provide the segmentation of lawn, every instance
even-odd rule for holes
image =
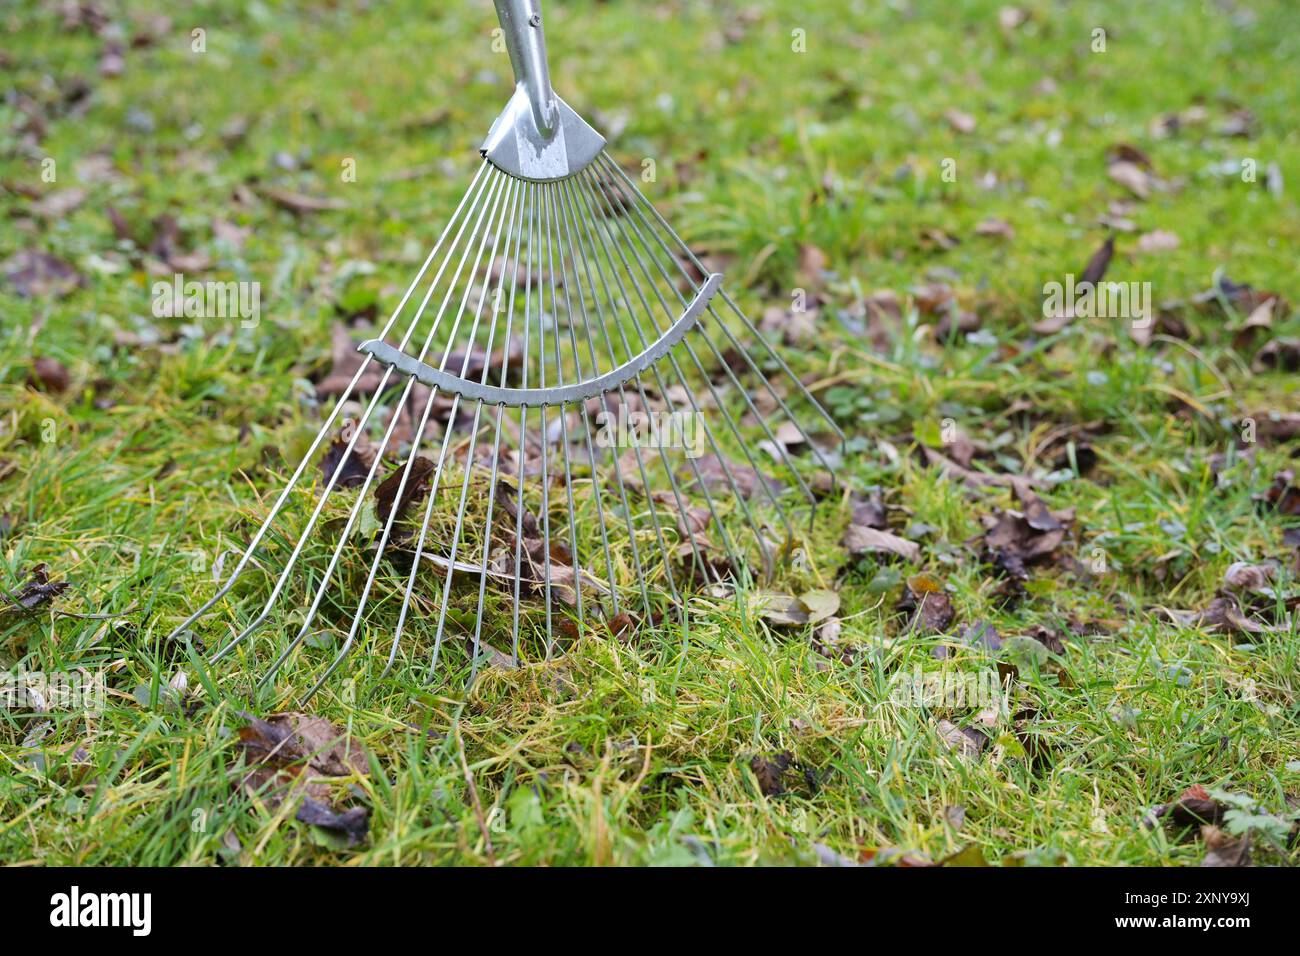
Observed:
[[[1300,802],[1300,375],[1300,129],[1300,22],[1291,0],[732,3],[550,0],[546,24],[555,89],[610,140],[610,153],[709,264],[845,432],[836,477],[773,576],[694,592],[687,613],[616,629],[589,613],[546,660],[531,602],[523,658],[514,661],[508,600],[493,590],[480,626],[493,655],[472,664],[476,588],[451,593],[445,654],[428,680],[442,576],[429,575],[409,637],[387,672],[390,601],[341,667],[307,698],[346,638],[351,606],[331,603],[310,637],[259,690],[256,684],[302,622],[310,576],[256,638],[211,661],[268,590],[259,576],[177,641],[167,635],[216,590],[330,412],[337,335],[358,342],[394,309],[481,164],[476,148],[512,89],[489,2],[122,2],[16,2],[0,16],[0,482],[0,666],[11,690],[32,673],[98,675],[103,706],[75,707],[12,693],[0,702],[0,861],[10,864],[272,865],[905,864],[1182,865],[1292,862]],[[259,284],[259,317],[157,317],[154,285],[174,276]],[[1045,308],[1054,285],[1101,278],[1150,297],[1149,316]],[[993,677],[1001,702],[899,697],[907,675]],[[306,558],[317,569],[351,502],[341,493]],[[432,535],[454,522],[455,494],[434,499]],[[821,469],[804,444],[796,466],[812,483]],[[313,467],[301,502],[310,507],[325,480]],[[569,520],[558,490],[546,511],[557,528]],[[353,549],[344,574],[364,579],[365,551]],[[258,559],[272,562],[294,539],[273,538]]]

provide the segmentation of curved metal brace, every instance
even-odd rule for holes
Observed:
[[[712,272],[701,286],[686,310],[658,340],[627,362],[600,376],[572,384],[545,388],[506,388],[471,381],[425,364],[380,340],[368,340],[358,345],[358,350],[427,386],[460,395],[468,400],[512,407],[541,407],[579,402],[616,388],[631,379],[665,354],[694,327],[721,286],[723,274]]]

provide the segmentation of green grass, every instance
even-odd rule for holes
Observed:
[[[1295,594],[1295,553],[1281,542],[1287,519],[1256,502],[1300,445],[1262,441],[1216,475],[1210,457],[1236,447],[1243,417],[1300,411],[1295,374],[1250,371],[1256,346],[1300,333],[1300,319],[1281,316],[1248,347],[1233,347],[1234,315],[1184,309],[1188,340],[1136,345],[1118,320],[1078,320],[1059,334],[1035,335],[1044,283],[1080,271],[1106,234],[1098,217],[1131,218],[1106,278],[1151,283],[1156,301],[1186,300],[1210,287],[1216,271],[1298,303],[1300,46],[1290,2],[1025,3],[1030,20],[1004,32],[997,2],[822,3],[796,16],[785,3],[551,3],[547,22],[556,90],[599,127],[624,126],[611,148],[629,169],[653,158],[658,178],[642,188],[695,246],[728,258],[729,285],[754,314],[790,302],[804,245],[823,250],[829,270],[814,346],[785,353],[834,408],[850,439],[844,477],[883,490],[895,529],[929,525],[918,568],[847,556],[836,544],[848,503],[829,501],[804,563],[773,582],[778,589],[837,588],[850,664],[817,654],[807,628],[773,628],[732,599],[696,598],[689,636],[668,625],[629,644],[590,632],[553,662],[483,671],[467,694],[461,641],[426,686],[429,633],[420,628],[386,680],[382,653],[357,653],[309,705],[368,751],[371,771],[337,782],[334,793],[373,812],[367,844],[347,849],[238,789],[240,711],[292,709],[335,650],[305,647],[251,705],[248,693],[286,631],[275,627],[215,666],[161,639],[213,590],[213,562],[240,547],[284,476],[275,454],[296,463],[320,423],[308,377],[329,367],[329,331],[344,304],[394,305],[475,170],[475,147],[508,93],[506,57],[491,51],[491,4],[194,4],[154,46],[127,49],[122,76],[99,76],[101,39],[31,0],[0,21],[12,97],[0,104],[0,259],[36,247],[76,265],[87,283],[65,298],[23,298],[0,282],[0,457],[1,513],[17,520],[1,541],[0,584],[15,592],[38,561],[73,587],[50,606],[0,618],[0,667],[106,669],[109,703],[103,714],[0,712],[0,860],[17,864],[816,863],[819,844],[852,859],[889,847],[935,859],[974,844],[990,859],[1130,865],[1198,864],[1203,846],[1141,823],[1144,812],[1198,783],[1252,796],[1269,813],[1290,813],[1300,795],[1296,618],[1249,644],[1165,614],[1208,605],[1233,561],[1282,560],[1282,588]],[[907,636],[895,608],[905,576],[922,568],[945,583],[961,627],[989,620],[1005,638],[1044,624],[1066,633],[1066,652],[1047,668],[1021,667],[1016,703],[978,759],[959,758],[938,739],[938,719],[969,725],[975,715],[891,704],[890,675],[932,665],[941,638]],[[917,447],[948,420],[995,449],[1005,467],[1064,454],[1043,499],[1078,516],[1061,552],[1105,571],[1035,568],[1019,603],[1001,600],[1002,581],[970,541],[1012,499],[1004,488],[974,492],[922,464]],[[211,255],[205,278],[261,281],[263,322],[154,320],[148,274],[132,265],[105,212],[110,205],[141,235],[163,213],[177,218],[183,247]],[[907,293],[937,278],[982,319],[982,335],[936,343]],[[1121,141],[1142,149],[1169,188],[1136,202],[1107,173],[1106,150]],[[904,312],[877,349],[853,325],[861,297],[886,288],[903,296]],[[258,195],[268,185],[340,200],[344,208],[294,217]],[[85,188],[80,208],[52,221],[31,214],[32,192]],[[764,796],[750,759],[789,752],[788,793]],[[64,362],[72,385],[55,396],[28,386],[35,355]],[[142,2],[106,6],[127,37],[170,4]],[[1199,104],[1207,117],[1172,137],[1153,137],[1152,120]],[[1141,253],[1136,237],[1160,229],[1179,236],[1173,251]],[[1216,133],[1238,106],[1255,116],[1247,138]],[[251,230],[241,251],[213,237],[217,219]],[[234,633],[227,612],[199,630],[209,649]],[[993,216],[1011,223],[1014,239],[978,236],[975,225]],[[85,176],[90,156],[106,155],[117,172],[108,182]],[[25,108],[46,117],[44,139],[24,138]],[[457,594],[450,627],[460,635],[474,596]],[[1261,183],[1215,170],[1256,159]],[[181,706],[164,689],[179,669],[190,686]],[[944,120],[951,108],[976,118],[966,135]],[[509,645],[495,605],[484,637]],[[961,240],[947,251],[922,238],[936,228]],[[1297,854],[1257,846],[1257,860],[1295,862]],[[1262,187],[1270,163],[1283,173],[1280,195]],[[247,610],[262,592],[252,587],[224,608]],[[1086,424],[1096,466],[1078,469]],[[1103,623],[1105,634],[1074,634],[1070,621]],[[191,28],[205,28],[207,52],[190,52]],[[41,182],[42,159],[56,160],[57,183]],[[1107,29],[1106,52],[1090,50],[1095,27]],[[807,53],[792,52],[792,30],[805,30]],[[956,667],[993,666],[965,650]],[[387,649],[383,621],[366,635]],[[91,92],[68,102],[78,77]]]

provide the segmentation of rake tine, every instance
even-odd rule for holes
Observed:
[[[842,444],[846,437],[833,418],[788,367],[784,360],[758,331],[752,322],[724,290],[719,294],[773,360],[790,379],[839,439]],[[624,170],[605,153],[601,153],[596,160],[606,169],[611,171],[632,189],[639,202],[649,209],[664,231],[668,233],[699,270],[707,272],[705,266],[655,207],[644,198]]]
[[[683,344],[711,394],[715,404],[734,437],[749,465],[759,477],[759,484],[772,504],[787,532],[787,540],[793,539],[794,533],[785,511],[758,466],[732,417],[727,413],[721,397],[688,339],[683,339]],[[648,257],[655,265],[664,281],[673,288],[682,304],[686,304],[685,297],[662,266],[660,259],[648,246],[639,228],[632,222],[633,228]],[[775,438],[742,389],[738,389],[770,440],[784,457],[784,448]],[[790,461],[786,457],[785,462],[795,479],[811,498],[811,493]],[[667,253],[667,249],[660,241],[659,246]],[[724,361],[722,366],[730,371]],[[770,557],[765,553],[765,557],[770,561]],[[632,203],[625,203],[629,208]],[[689,389],[687,394],[693,394]],[[726,472],[725,459],[723,463]]]
[[[732,490],[748,521],[764,558],[764,563],[770,574],[771,558],[762,536],[726,463],[726,459],[716,441],[671,350],[665,357],[673,367],[678,379],[689,399],[699,423],[706,435]],[[741,577],[740,552],[719,515],[710,492],[694,458],[687,454],[687,463],[696,477],[696,481],[722,537],[729,562],[737,577]],[[632,279],[632,285],[648,316],[655,315],[634,275],[620,244],[615,249]],[[635,248],[630,247],[664,312],[671,316],[672,312],[663,299]],[[650,369],[656,380],[671,415],[675,416],[677,411],[656,366],[652,365]],[[649,343],[639,318],[633,313],[633,324],[644,349]],[[683,519],[689,512],[682,511]],[[689,535],[694,540],[693,529]]]
[[[641,565],[641,554],[637,547],[637,535],[632,526],[632,511],[628,504],[628,494],[623,482],[623,474],[619,462],[616,446],[609,455],[614,465],[614,476],[619,489],[619,496],[623,505],[623,515],[628,528],[628,541],[632,549],[632,559],[641,591],[641,602],[645,608],[646,620],[651,619],[650,593],[646,588],[645,573]],[[568,242],[569,256],[575,264],[573,275],[577,281],[577,255],[573,248],[573,233],[578,231],[572,228],[573,213],[571,192],[573,187],[566,182],[560,191],[560,196],[564,201],[564,234]],[[581,285],[578,285],[578,306],[582,311],[582,324],[586,329],[586,343],[591,356],[591,367],[598,368],[598,361],[595,357],[595,344],[585,300],[581,294]],[[595,461],[595,452],[591,444],[590,420],[588,424],[588,439],[586,449],[591,460],[591,481],[597,494],[597,507],[602,486],[597,479],[597,465]],[[593,301],[599,309],[599,300],[594,293],[594,285],[591,281],[591,270],[584,247],[582,251],[582,268],[586,274],[586,284],[593,293]],[[616,588],[611,588],[614,598],[614,614],[619,613],[619,599]],[[614,354],[614,343],[606,331],[605,337],[611,357]],[[610,546],[606,537],[604,544],[607,562],[610,557]],[[627,406],[627,399],[620,384],[619,389],[620,400]],[[601,409],[608,415],[608,409],[604,403],[604,396],[608,393],[601,393]],[[578,363],[578,377],[582,376],[581,363]],[[614,571],[610,570],[610,581],[614,580]],[[586,402],[581,406],[586,417]],[[603,517],[600,531],[604,535]],[[581,237],[578,237],[578,246],[582,246]],[[601,325],[603,330],[605,324],[602,317]]]
[[[558,414],[561,432],[561,443],[570,531],[570,547],[574,577],[575,601],[580,635],[584,621],[582,597],[582,567],[577,536],[571,470],[569,455],[570,448],[565,407],[561,406]],[[555,281],[555,272],[552,237],[555,232],[553,224],[553,210],[554,206],[553,187],[549,184],[543,187],[545,203],[548,266],[557,386],[565,385],[565,376],[561,353],[561,342],[558,319],[559,315]],[[568,314],[567,319],[572,333],[572,317]],[[561,268],[564,258],[561,254]],[[568,294],[566,287],[566,302]]]
[[[307,467],[312,463],[323,440],[332,432],[334,423],[372,360],[367,354],[285,487],[280,493],[271,510],[246,548],[226,582],[216,593],[173,629],[167,640],[175,638],[200,618],[231,590]],[[436,256],[443,242],[471,197],[475,196],[484,173],[490,168],[490,163],[482,162],[472,181],[430,252],[382,330],[380,337],[387,335]],[[413,322],[418,322],[418,313]]]
[[[497,404],[487,515],[484,526],[482,564],[480,574],[476,621],[472,647],[470,686],[476,677],[481,649],[482,619],[491,546],[495,498],[498,476],[502,423],[505,404]],[[518,285],[520,254],[523,243],[524,204],[519,202],[519,219],[512,228],[511,237],[514,241],[514,260],[508,304],[506,310],[506,326],[502,348],[500,384],[503,388],[507,380],[509,353],[513,327],[515,293]],[[499,308],[505,274],[504,264],[493,308]],[[488,366],[485,362],[483,381],[487,380]],[[486,353],[491,356],[491,339]],[[521,449],[520,460],[522,470],[523,454]],[[496,320],[494,316],[493,333],[496,327]]]
[[[413,438],[411,449],[403,469],[401,478],[388,515],[365,583],[346,640],[325,672],[308,693],[306,699],[310,699],[340,665],[353,645],[399,511],[398,504],[402,499],[423,438],[423,434],[433,402],[432,389],[421,417],[418,432]],[[398,419],[398,410],[405,408],[405,402],[414,379],[408,381],[408,392],[404,393],[403,401],[396,406],[390,425],[390,434]],[[512,201],[510,217],[514,214],[513,200],[517,197],[517,186],[512,182],[507,185]],[[475,336],[471,333],[465,361],[467,365]],[[493,252],[489,259],[489,265],[494,255],[499,229],[493,238]],[[453,332],[449,345],[455,340]]]
[[[384,673],[388,672],[394,661],[409,610],[432,516],[432,508],[438,492],[459,407],[460,396],[455,394],[427,498],[426,507],[405,590]],[[487,237],[486,231],[481,240],[458,307],[452,330],[448,338],[439,366],[444,369],[450,357],[463,314],[474,287]],[[437,387],[431,387],[419,428],[422,433],[426,425],[429,412],[438,393]],[[444,297],[443,308],[449,300],[459,279],[459,268]],[[494,231],[492,254],[489,258],[487,270],[489,274],[500,232],[500,226]],[[469,362],[474,335],[471,335],[464,362]],[[476,331],[482,304],[481,299],[475,313],[474,327]],[[449,575],[453,568],[449,564]]]
[[[619,290],[619,295],[628,314],[633,317],[639,330],[640,324],[635,318],[635,312],[623,282],[619,278],[617,270],[609,251],[611,242],[608,236],[608,225],[600,219],[603,229],[599,231],[599,247],[613,277],[614,287]],[[654,498],[639,448],[639,443],[633,443],[637,459],[661,550],[668,555],[660,530]],[[682,491],[671,466],[662,447],[657,447],[658,452],[670,484],[679,515],[683,517],[689,516],[689,510],[683,502]],[[710,569],[709,565],[703,558],[693,533],[689,533],[685,535],[689,542],[697,568],[701,576],[707,579]],[[604,270],[600,268],[600,258],[596,258],[597,273],[601,278],[607,297],[613,302]],[[650,404],[643,388],[640,374],[634,379],[644,407],[649,408]],[[615,323],[628,355],[632,353],[632,348],[621,323]],[[588,210],[588,225],[597,218],[591,214],[591,206],[581,190],[576,190],[577,195],[583,199],[584,207]],[[717,521],[717,513],[705,491],[711,513]],[[652,367],[661,392],[665,391],[662,381]],[[645,309],[650,312],[649,307],[642,295],[641,300]],[[673,590],[674,599],[679,597],[675,586]],[[685,605],[681,604],[683,615],[685,614]],[[679,520],[679,535],[681,530]]]
[[[597,515],[607,569],[613,616],[619,615],[618,589],[613,568],[613,562],[605,519],[597,467],[591,435],[591,424],[585,400],[578,403],[583,423],[583,430],[591,471],[591,483],[595,499]],[[569,252],[569,260],[573,264],[572,281],[576,284],[578,301],[587,335],[587,346],[592,359],[593,371],[599,370],[582,288],[577,273],[577,255],[569,227],[567,202],[562,206],[558,201],[555,206],[562,211],[558,218],[563,226]],[[574,315],[570,293],[570,279],[567,269],[564,274],[565,304],[575,367],[575,375],[578,380],[583,380],[584,376],[574,323]],[[562,187],[555,190],[560,200],[565,199]],[[602,392],[598,397],[603,409],[606,392]]]
[[[303,532],[262,611],[257,618],[223,648],[212,657],[213,662],[221,660],[265,622],[270,613],[317,521],[325,506],[342,470],[342,464],[348,460],[353,452],[384,392],[392,371],[390,366],[385,371],[383,376],[345,448],[339,465],[331,476],[315,507]],[[468,219],[462,225],[448,251],[448,255],[421,302],[414,321],[403,337],[402,342],[403,349],[412,336],[452,253],[458,244]],[[493,175],[485,195],[492,196],[502,177]],[[479,218],[471,234],[471,240],[487,210],[486,202],[478,213]],[[363,499],[374,474],[372,465],[365,487],[359,496],[358,501]],[[432,340],[437,323],[425,343],[425,350]],[[375,461],[377,465],[382,453],[382,448],[376,452]],[[258,686],[264,685],[265,679]],[[336,555],[341,549],[342,541]],[[409,390],[409,384],[404,394]]]
[[[460,539],[480,427],[483,403],[480,399],[475,405],[474,421],[471,429],[460,499],[448,557],[448,565],[435,635],[434,647],[427,682],[433,679],[439,659]],[[479,301],[460,374],[463,379],[466,372],[477,336],[477,330],[485,297]],[[485,355],[490,357],[497,323],[499,319],[499,310],[494,308]],[[509,256],[510,233],[509,233],[498,280],[498,293],[504,280],[505,267],[504,262]],[[485,359],[480,380],[486,382],[488,374],[489,364]],[[491,270],[490,265],[496,258],[496,240],[489,258],[489,278]],[[471,649],[472,660],[476,660],[476,648]],[[511,219],[513,223],[515,209],[511,209]]]
[[[780,455],[783,462],[800,488],[807,501],[815,506],[816,498],[799,471],[788,456],[782,443],[777,441],[766,421],[764,416],[760,414],[750,398],[746,389],[742,386],[709,333],[705,323],[700,322],[695,329],[708,344],[714,356],[733,383],[750,411]],[[741,355],[772,398],[776,401],[788,420],[796,427],[823,466],[829,468],[829,464],[806,431],[768,380],[758,368],[748,351],[744,349],[717,313],[714,307],[710,305],[709,312],[728,337],[733,347]],[[674,267],[686,278],[691,278],[678,257],[674,256],[659,234],[661,230],[646,219],[640,208],[641,204],[649,206],[661,225],[664,221],[637,190],[632,201],[624,200],[624,205],[640,219]],[[700,270],[704,267],[675,232],[668,228],[669,233],[688,254]],[[711,383],[692,347],[686,342],[687,347],[705,379]],[[782,510],[782,517],[792,537],[793,532]],[[843,442],[843,436],[832,420],[831,424]],[[621,198],[626,196],[620,185],[615,184]],[[798,383],[806,396],[807,391]],[[678,290],[679,299],[682,293]]]
[[[513,595],[512,628],[512,654],[518,661],[520,649],[520,592],[522,572],[522,555],[525,464],[527,444],[527,405],[520,405],[520,426],[518,436],[519,457],[516,518],[515,549],[515,573]],[[534,226],[536,222],[536,186],[529,186],[529,219],[528,248],[526,274],[523,361],[521,387],[528,387],[528,359],[531,330],[532,270],[534,243]]]
[[[644,460],[638,443],[633,442],[633,451],[649,508],[652,526],[661,554],[669,554],[662,531]],[[621,472],[617,450],[610,450],[632,543],[634,558],[640,575],[642,567],[631,522],[631,510]],[[598,258],[584,254],[584,267],[589,269],[586,263],[593,262],[611,310],[616,312],[616,304],[611,294],[608,280]],[[598,321],[609,353],[614,356],[614,348],[599,295],[594,300]],[[684,613],[685,605],[681,600],[672,572],[670,563],[666,561],[664,565],[666,579],[674,602]],[[634,381],[644,407],[650,407],[638,374]],[[691,543],[697,565],[703,574],[704,564],[692,537]],[[627,394],[622,384],[618,388],[621,403],[627,407]],[[643,594],[649,615],[650,609],[643,573],[641,577]],[[631,352],[626,336],[622,335],[627,354]],[[674,492],[680,507],[680,495],[674,481]],[[613,265],[606,251],[606,259],[612,271]],[[572,196],[571,183],[565,183],[566,187]],[[590,223],[588,223],[588,239],[591,240]],[[667,469],[671,482],[672,476],[671,469]],[[580,234],[579,243],[585,249]],[[591,241],[591,246],[595,249],[595,242]]]
[[[305,640],[333,576],[334,571],[361,512],[368,502],[370,489],[400,417],[395,413],[391,417],[383,438],[376,450],[373,462],[350,513],[346,524],[299,632],[277,658],[258,684],[259,689],[267,684],[297,647]],[[466,296],[472,285],[487,238],[504,190],[498,192],[494,190],[491,211],[480,218],[479,225],[484,227],[468,282]],[[421,361],[433,342],[444,314],[440,309],[420,351]],[[464,299],[457,313],[443,358],[444,365],[451,349],[464,305]],[[404,407],[415,382],[414,378],[408,378],[396,409]],[[326,677],[322,677],[306,694],[304,701],[309,700],[321,687]],[[346,654],[355,636],[355,629],[358,619],[339,655]],[[453,287],[458,280],[464,264],[462,260],[452,281]],[[431,390],[426,405],[426,412],[432,404],[436,390]],[[326,678],[341,660],[341,656],[327,671]],[[414,441],[412,453],[419,444]],[[449,426],[447,435],[453,430]]]

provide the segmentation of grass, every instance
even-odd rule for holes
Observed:
[[[1298,319],[1281,316],[1249,346],[1233,346],[1238,314],[1185,308],[1186,334],[1137,345],[1120,320],[1078,320],[1056,334],[1036,334],[1044,283],[1081,270],[1106,233],[1098,218],[1128,219],[1107,278],[1150,283],[1157,301],[1192,299],[1222,274],[1296,302],[1298,138],[1299,43],[1287,1],[1146,4],[1025,2],[1026,23],[1000,28],[998,2],[823,3],[799,15],[765,0],[721,11],[708,4],[560,3],[546,11],[556,89],[613,138],[624,165],[656,164],[647,194],[696,246],[728,260],[729,284],[756,316],[807,284],[800,251],[815,246],[828,262],[815,343],[785,353],[826,399],[849,436],[846,480],[883,489],[897,531],[922,540],[920,568],[846,555],[837,541],[849,504],[831,500],[804,562],[772,584],[790,592],[834,586],[851,663],[818,654],[807,628],[775,628],[737,600],[696,597],[688,640],[669,625],[630,643],[589,633],[553,662],[484,670],[467,693],[463,654],[425,685],[428,634],[422,629],[386,679],[381,655],[357,654],[309,705],[368,753],[369,772],[333,781],[336,796],[371,810],[368,841],[352,848],[238,788],[241,712],[292,709],[334,651],[306,647],[251,704],[248,694],[285,628],[216,665],[161,638],[213,589],[213,565],[240,548],[258,514],[320,425],[309,377],[329,367],[330,328],[342,312],[391,308],[474,171],[474,148],[508,92],[506,59],[491,49],[491,5],[194,3],[151,46],[128,47],[121,76],[99,75],[104,39],[30,0],[0,23],[12,93],[0,107],[1,259],[37,247],[77,266],[86,283],[65,297],[24,297],[0,283],[0,460],[14,467],[0,482],[2,586],[15,592],[39,561],[72,588],[37,612],[0,617],[0,667],[105,669],[110,689],[103,713],[0,711],[0,859],[12,864],[804,864],[892,849],[935,861],[973,844],[989,859],[1097,865],[1197,865],[1201,842],[1141,824],[1145,811],[1198,784],[1252,797],[1269,814],[1290,814],[1300,796],[1296,616],[1249,642],[1164,612],[1207,607],[1232,562],[1281,559],[1281,589],[1296,587],[1284,516],[1255,500],[1297,455],[1296,439],[1238,447],[1242,418],[1300,411],[1295,374],[1250,368],[1255,348],[1300,332]],[[939,739],[938,720],[970,725],[975,712],[892,705],[891,675],[931,666],[943,636],[907,636],[894,609],[907,575],[922,569],[945,585],[961,627],[987,620],[1006,638],[1046,625],[1065,634],[1065,653],[1038,667],[1022,660],[1015,709],[995,724],[978,759],[962,758]],[[1053,471],[1043,499],[1077,515],[1061,554],[1105,569],[1036,568],[1019,603],[971,541],[1011,499],[1006,488],[971,489],[921,462],[948,419],[994,449],[991,469]],[[211,256],[205,277],[262,282],[262,322],[154,320],[151,283],[109,221],[110,205],[139,236],[163,213],[176,218],[182,246]],[[940,280],[983,322],[980,334],[937,341],[908,292]],[[1136,145],[1169,187],[1137,202],[1106,172],[1108,147]],[[861,297],[895,289],[905,306],[877,346],[861,331]],[[343,208],[295,216],[261,197],[266,185],[337,199]],[[72,383],[56,395],[28,384],[35,355],[64,363]],[[104,5],[129,38],[170,4]],[[53,219],[32,213],[35,194],[85,188],[79,207]],[[782,795],[765,794],[752,758],[791,757]],[[1170,137],[1153,136],[1154,119],[1199,105],[1206,116]],[[1177,249],[1142,253],[1137,237],[1160,229],[1178,236]],[[1217,135],[1242,106],[1254,115],[1248,137]],[[1295,852],[1256,841],[1257,860],[1295,863]],[[231,633],[228,613],[199,632],[209,648]],[[217,238],[217,220],[250,230],[242,246]],[[1015,229],[1009,240],[975,232],[991,216]],[[1222,171],[1255,159],[1260,183]],[[944,119],[951,109],[975,118],[969,134]],[[189,681],[184,701],[166,687],[179,670]],[[1270,163],[1283,174],[1281,192],[1262,186]],[[32,113],[45,118],[43,138],[23,134]],[[56,184],[41,181],[43,159],[56,160]],[[205,29],[206,52],[191,51],[192,28]],[[964,650],[960,667],[993,666]],[[495,608],[486,637],[503,641]],[[97,155],[116,173],[92,177]]]

